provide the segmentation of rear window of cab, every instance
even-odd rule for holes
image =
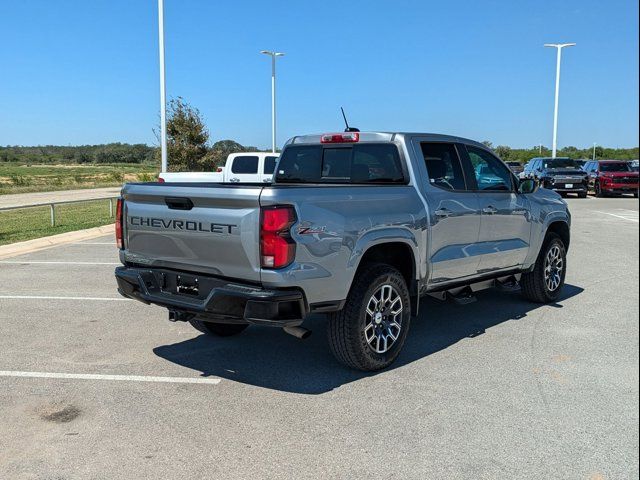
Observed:
[[[279,161],[275,178],[277,183],[317,183],[352,184],[407,184],[397,146],[389,143],[379,144],[336,145],[325,146],[319,145],[293,145],[285,148]]]

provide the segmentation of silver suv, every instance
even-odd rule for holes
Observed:
[[[166,307],[172,320],[188,321],[205,334],[224,336],[240,333],[251,324],[275,326],[304,339],[310,332],[302,326],[309,313],[328,313],[328,336],[331,349],[341,363],[360,370],[376,370],[389,366],[401,351],[412,319],[418,314],[420,296],[428,295],[467,304],[478,290],[495,286],[512,290],[520,286],[525,298],[537,302],[553,302],[560,296],[566,273],[566,254],[570,241],[570,215],[565,202],[553,190],[537,189],[535,180],[518,180],[506,165],[481,143],[456,137],[419,133],[347,132],[293,137],[287,142],[276,167],[273,184],[168,184],[148,183],[124,185],[118,207],[117,235],[123,266],[116,269],[119,292],[127,297]]]

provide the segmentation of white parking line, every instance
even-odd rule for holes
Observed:
[[[70,244],[75,246],[82,245],[107,245],[112,246],[116,249],[116,245],[115,241],[111,241],[113,242],[81,242]]]
[[[67,261],[30,261],[26,260],[22,261],[17,261],[0,261],[0,264],[44,264],[67,265],[121,265],[121,262],[89,262]]]
[[[163,383],[204,384],[209,384],[216,385],[221,382],[221,378],[200,378],[178,377],[145,376],[127,375],[89,374],[56,373],[48,372],[3,371],[0,371],[0,377],[42,378],[53,379],[95,380],[118,381],[148,382]]]
[[[620,215],[608,212],[598,211],[595,212],[599,213],[611,216],[625,220],[637,223],[639,222],[638,216],[638,212],[633,211],[629,210],[630,213],[625,215],[626,214]]]
[[[72,300],[95,301],[131,301],[130,299],[122,297],[121,298],[115,297],[83,297],[61,296],[40,296],[18,295],[0,295],[0,300],[5,299],[17,299],[32,300],[30,299],[39,300]]]

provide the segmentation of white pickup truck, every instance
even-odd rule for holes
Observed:
[[[163,172],[159,174],[158,182],[181,183],[271,183],[274,169],[279,155],[268,152],[244,152],[242,153],[233,153],[228,156],[224,167],[218,167],[217,172]]]

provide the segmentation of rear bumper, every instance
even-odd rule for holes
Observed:
[[[219,278],[171,270],[127,267],[123,266],[115,269],[119,293],[125,297],[137,300],[147,304],[153,304],[166,307],[174,320],[187,320],[194,317],[223,323],[248,323],[275,326],[279,327],[300,325],[309,311],[303,292],[295,289],[277,290],[264,289],[257,286],[232,282]]]

